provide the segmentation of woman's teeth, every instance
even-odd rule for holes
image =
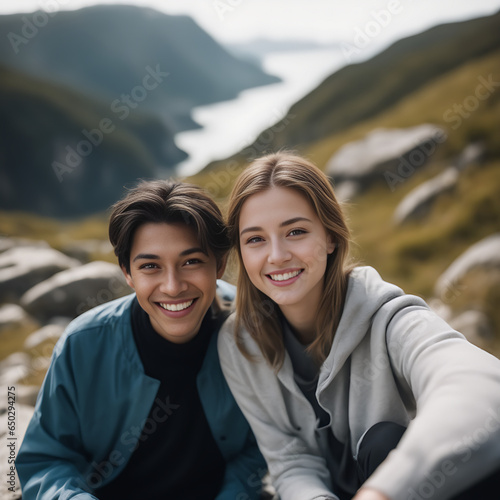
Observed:
[[[269,275],[273,281],[284,281],[292,278],[298,275],[302,272],[301,270],[297,270],[297,271],[290,272],[282,274],[271,274]]]

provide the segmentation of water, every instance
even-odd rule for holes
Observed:
[[[263,67],[266,72],[279,76],[283,82],[270,85],[244,90],[236,99],[193,109],[192,116],[203,128],[177,134],[175,138],[176,144],[190,155],[188,159],[178,165],[178,174],[182,176],[194,175],[211,161],[223,159],[251,144],[263,130],[273,125],[286,115],[290,106],[311,91],[328,76],[346,64],[340,49],[328,48],[286,53],[277,53],[269,55],[263,60]]]

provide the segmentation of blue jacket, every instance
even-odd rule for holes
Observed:
[[[18,455],[16,464],[23,491],[23,500],[41,499],[46,500],[66,499],[81,500],[95,499],[91,486],[99,487],[109,483],[120,474],[133,452],[161,382],[146,375],[134,342],[130,319],[131,304],[135,293],[95,308],[75,319],[55,346],[52,361],[40,391],[34,413]],[[221,370],[217,350],[217,332],[211,339],[197,382],[200,398],[214,437],[226,462],[225,478],[217,500],[248,500],[258,498],[262,476],[266,466],[252,433],[229,390]]]

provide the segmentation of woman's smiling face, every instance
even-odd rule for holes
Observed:
[[[293,324],[293,318],[300,317],[304,320],[315,317],[321,297],[328,255],[334,251],[335,245],[317,215],[310,202],[299,192],[291,188],[273,187],[249,197],[242,206],[239,221],[239,235],[242,260],[247,273],[254,286],[277,303],[287,319]]]

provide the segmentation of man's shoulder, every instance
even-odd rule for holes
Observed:
[[[73,320],[68,326],[62,340],[79,336],[93,332],[98,332],[110,329],[115,330],[130,326],[130,310],[136,294],[131,294],[100,305],[84,313]]]

